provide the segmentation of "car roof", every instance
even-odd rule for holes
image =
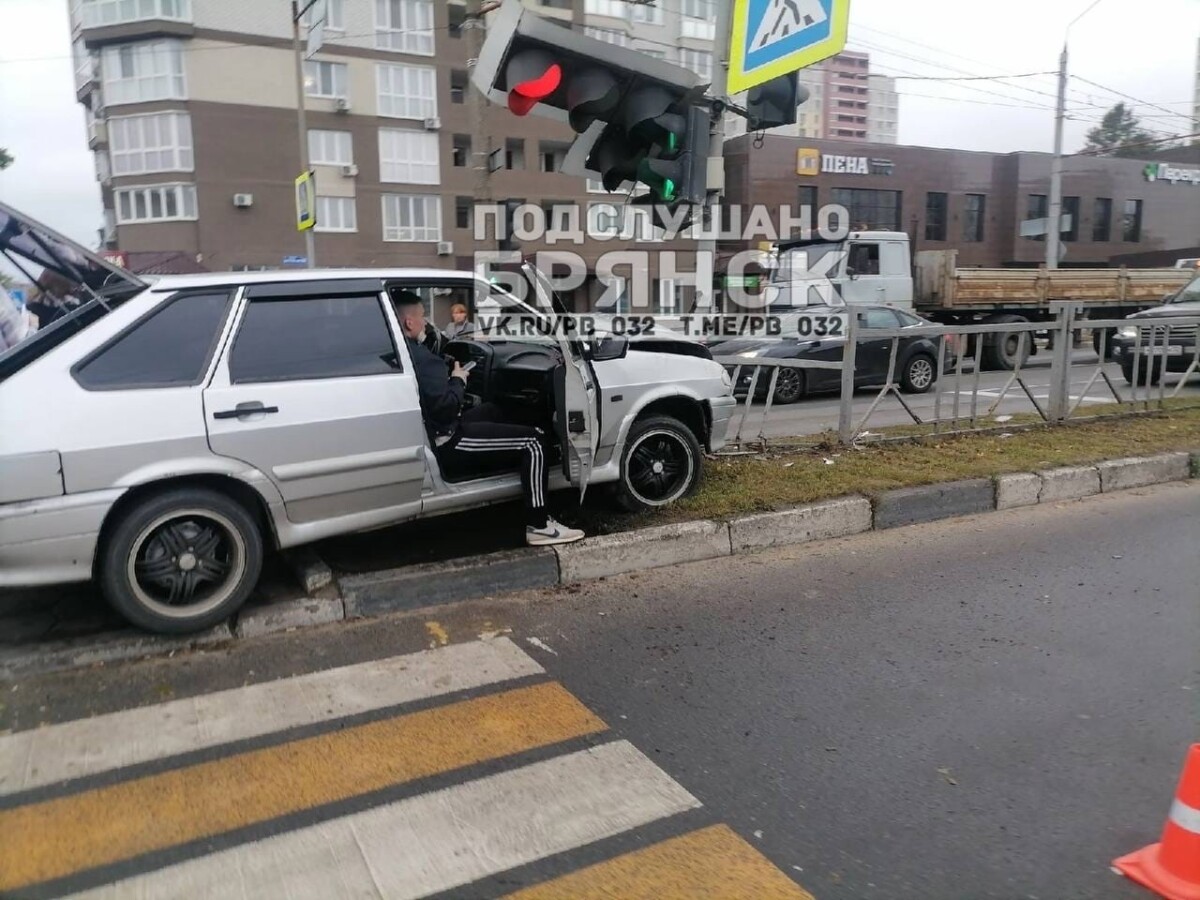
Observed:
[[[151,289],[155,291],[170,291],[190,288],[248,284],[289,283],[311,281],[378,279],[459,280],[465,281],[476,280],[476,273],[462,270],[425,268],[373,268],[351,269],[335,268],[319,269],[251,271],[233,271],[180,275],[147,276],[146,280],[151,282]]]

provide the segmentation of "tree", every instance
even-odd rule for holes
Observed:
[[[1137,117],[1122,103],[1118,103],[1104,115],[1100,125],[1088,132],[1085,151],[1101,155],[1123,157],[1143,157],[1155,145],[1146,143],[1154,140],[1154,135],[1140,127]]]
[[[0,170],[7,168],[14,160],[13,158],[5,148],[0,147]]]

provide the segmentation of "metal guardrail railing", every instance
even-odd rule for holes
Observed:
[[[733,453],[743,447],[762,379],[768,379],[754,442],[765,447],[781,371],[790,368],[805,370],[838,370],[841,375],[838,423],[838,440],[845,445],[860,440],[888,397],[894,398],[914,425],[927,427],[930,433],[946,435],[995,428],[994,417],[1005,402],[1022,401],[1041,423],[1062,424],[1076,417],[1096,384],[1101,381],[1124,414],[1148,411],[1178,396],[1192,376],[1200,375],[1200,316],[1166,316],[1136,319],[1080,319],[1073,304],[1056,304],[1056,319],[1049,322],[1026,322],[876,329],[862,326],[862,313],[850,315],[841,361],[721,356],[719,344],[714,349],[714,359],[731,370],[735,395],[747,370],[753,370],[730,446]],[[904,395],[896,377],[902,342],[923,337],[937,340],[937,356],[932,409],[922,409]],[[891,341],[885,379],[865,410],[856,416],[854,407],[859,344],[865,341]],[[999,389],[981,387],[984,345],[988,334],[1017,335],[1012,367]],[[1051,357],[1049,386],[1030,384],[1027,349],[1032,351],[1040,333],[1047,335]],[[1080,362],[1072,359],[1076,342],[1087,331],[1099,331],[1098,360]],[[1117,337],[1129,361],[1109,362],[1110,332],[1134,330],[1135,337]],[[1129,386],[1124,390],[1115,383],[1111,369],[1117,365]],[[1181,377],[1168,393],[1167,367]],[[962,350],[947,362],[951,339]],[[1072,391],[1072,377],[1084,378],[1082,390]]]

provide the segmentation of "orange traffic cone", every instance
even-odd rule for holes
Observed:
[[[1162,833],[1161,841],[1116,860],[1113,865],[1125,876],[1170,900],[1200,900],[1200,744],[1193,744],[1190,748],[1172,806]]]

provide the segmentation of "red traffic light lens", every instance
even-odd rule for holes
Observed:
[[[527,115],[535,105],[553,94],[560,86],[562,79],[562,70],[559,64],[552,62],[539,77],[519,83],[510,89],[508,95],[508,106],[513,113],[520,116]]]

